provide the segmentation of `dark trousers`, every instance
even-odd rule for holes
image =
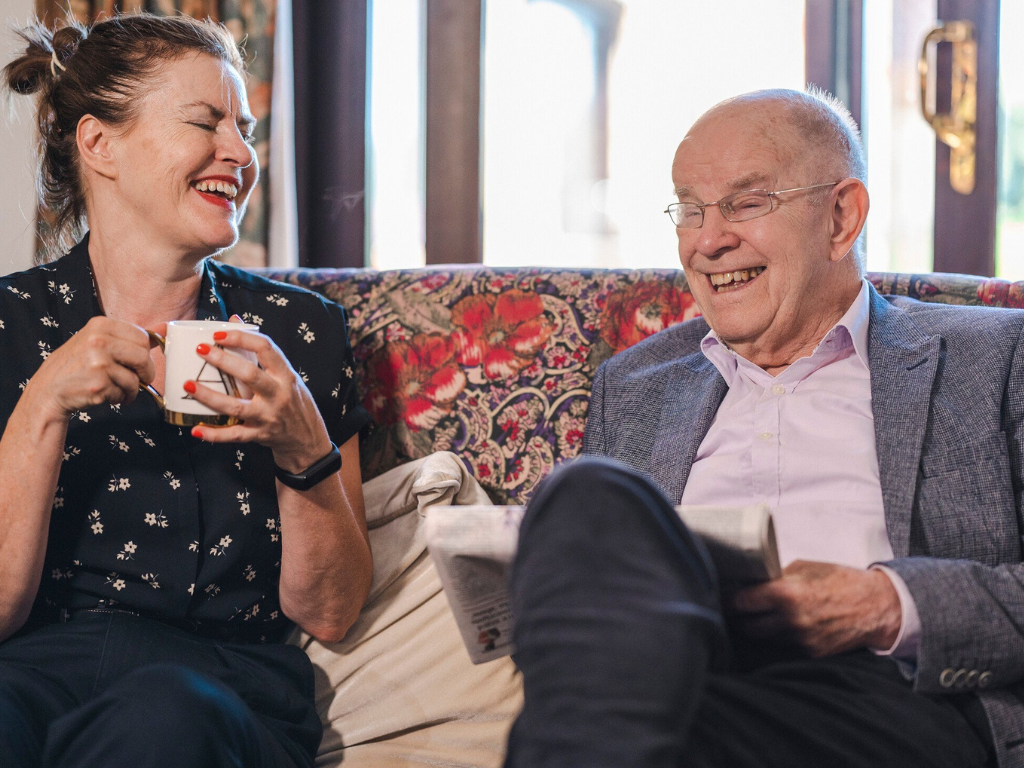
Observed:
[[[893,662],[864,651],[818,660],[795,658],[736,665],[742,652],[731,643],[721,615],[713,571],[702,546],[683,525],[670,502],[646,478],[608,459],[586,458],[557,470],[540,486],[525,515],[510,584],[515,660],[523,674],[525,706],[511,733],[506,768],[673,768],[680,766],[743,768],[832,766],[960,768],[985,765],[991,757],[983,720],[975,729],[952,698],[916,694]]]
[[[276,644],[250,645],[201,638],[151,620],[124,613],[102,614],[82,614],[68,623],[47,625],[19,634],[0,645],[0,767],[61,766],[116,768],[142,768],[146,766],[292,768],[311,766],[321,737],[321,725],[313,705],[313,670],[300,648]]]

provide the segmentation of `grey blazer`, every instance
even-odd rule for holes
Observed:
[[[905,581],[915,600],[922,622],[922,640],[913,683],[918,691],[935,694],[976,691],[988,715],[1001,767],[1024,767],[1024,564],[1021,557],[1024,517],[1024,311],[921,303],[907,298],[881,297],[872,288],[868,349],[877,452],[888,535],[895,557],[889,564]],[[698,348],[708,324],[700,318],[664,330],[606,362],[595,376],[583,451],[617,458],[651,477],[672,501],[680,500],[695,455],[727,390],[724,380]]]

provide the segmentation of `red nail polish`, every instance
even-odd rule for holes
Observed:
[[[203,435],[201,429],[198,427],[194,427],[191,431],[192,436],[198,439],[202,439]]]
[[[196,390],[196,385],[194,381],[188,380],[183,384],[183,388],[186,392],[190,394],[194,394]]]
[[[204,343],[200,343],[197,347],[197,353],[200,355],[207,355],[210,351],[210,346]]]
[[[215,341],[221,341],[225,339],[227,335],[227,331],[218,331],[214,333],[213,337]]]

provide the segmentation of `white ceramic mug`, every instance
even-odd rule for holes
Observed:
[[[213,338],[214,332],[235,330],[260,331],[257,325],[220,321],[169,321],[165,338],[151,331],[148,335],[164,349],[166,363],[165,370],[165,393],[162,397],[151,385],[141,387],[153,396],[163,411],[165,422],[179,426],[227,426],[237,423],[238,419],[215,411],[204,405],[184,390],[184,383],[190,380],[202,384],[211,389],[233,397],[239,397],[239,388],[233,377],[221,371],[198,354],[196,350],[199,344],[204,343],[211,347],[218,346]],[[237,355],[257,364],[255,353],[244,350],[225,349],[226,353]]]

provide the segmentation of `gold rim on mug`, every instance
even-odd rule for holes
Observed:
[[[168,423],[173,425],[182,427],[205,426],[232,426],[241,422],[235,417],[223,414],[216,414],[208,415],[183,413],[165,410],[164,413],[164,420]]]

